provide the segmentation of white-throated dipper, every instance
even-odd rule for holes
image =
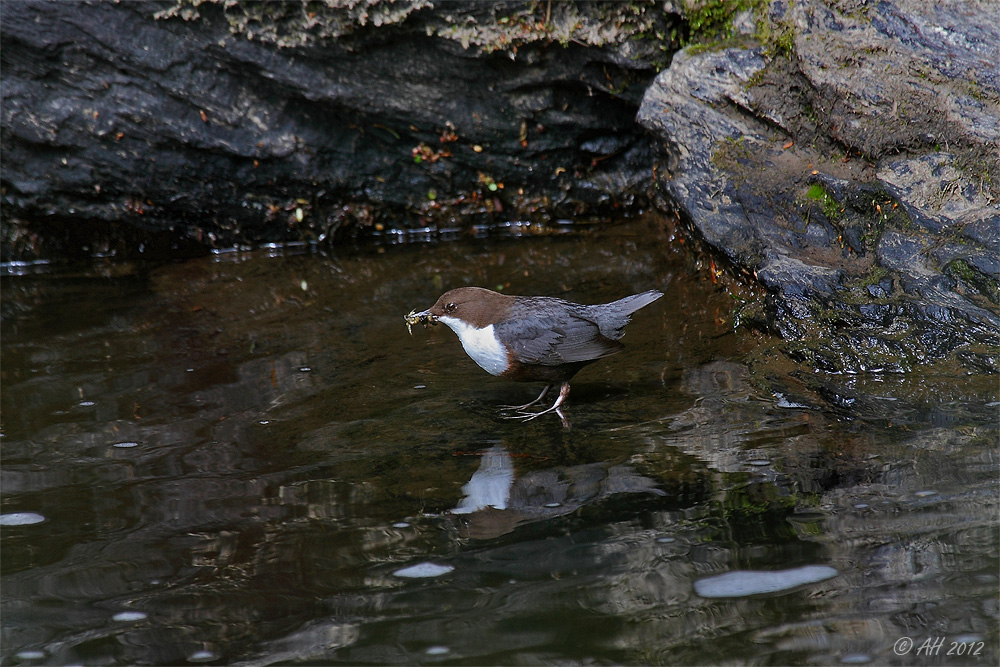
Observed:
[[[442,295],[432,307],[420,312],[412,311],[404,318],[411,335],[413,324],[444,323],[458,335],[465,351],[478,365],[491,374],[519,381],[538,381],[547,383],[540,395],[530,403],[512,408],[525,420],[555,411],[566,422],[560,410],[570,391],[569,380],[584,366],[622,350],[624,346],[620,341],[631,314],[661,297],[661,292],[652,290],[629,296],[607,304],[583,305],[552,297],[531,297],[506,295],[478,287],[464,287],[451,290]],[[540,402],[555,383],[561,383],[559,396],[551,407],[536,413],[523,412],[527,408]]]

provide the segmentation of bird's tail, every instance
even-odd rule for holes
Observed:
[[[649,290],[644,292],[622,298],[606,305],[615,313],[627,316],[648,305],[663,296],[663,293],[657,290]]]
[[[603,336],[615,340],[621,339],[624,334],[624,328],[630,320],[630,315],[663,296],[662,292],[655,290],[651,290],[626,297],[610,303],[591,307],[597,310],[595,319]]]

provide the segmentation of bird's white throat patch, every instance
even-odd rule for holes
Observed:
[[[482,328],[477,328],[463,320],[445,315],[437,319],[453,330],[459,337],[463,347],[467,354],[482,368],[493,375],[499,375],[508,369],[508,358],[506,350],[497,338],[492,324]]]

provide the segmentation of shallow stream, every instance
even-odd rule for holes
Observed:
[[[85,267],[8,267],[3,278],[2,373],[2,664],[727,664],[998,664],[998,465],[996,420],[909,418],[904,426],[828,414],[763,390],[744,362],[767,336],[732,324],[735,298],[695,265],[690,249],[664,225],[643,220],[600,229],[542,230],[441,242],[369,245],[333,251],[287,248],[227,253],[171,264],[98,264]],[[465,356],[454,334],[443,326],[406,332],[403,315],[429,306],[447,289],[467,284],[594,303],[657,287],[667,296],[633,316],[624,352],[586,368],[574,380],[564,426],[554,414],[527,423],[505,419],[498,405],[528,402],[541,387],[492,378]],[[982,396],[978,414],[996,414],[996,394]]]

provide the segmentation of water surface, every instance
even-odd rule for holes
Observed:
[[[743,361],[768,337],[732,326],[735,299],[697,266],[688,247],[656,222],[636,222],[598,231],[336,250],[259,250],[156,266],[115,264],[8,272],[3,281],[2,412],[2,664],[671,664],[997,664],[998,656],[997,426],[994,420],[909,418],[895,427],[806,408],[762,389]],[[554,415],[528,422],[506,420],[497,405],[530,401],[541,387],[491,378],[467,358],[445,326],[406,333],[403,314],[430,306],[446,288],[469,285],[597,303],[656,287],[667,296],[633,316],[622,353],[586,368],[574,379],[565,428]],[[945,637],[937,655],[916,655],[922,641]]]

